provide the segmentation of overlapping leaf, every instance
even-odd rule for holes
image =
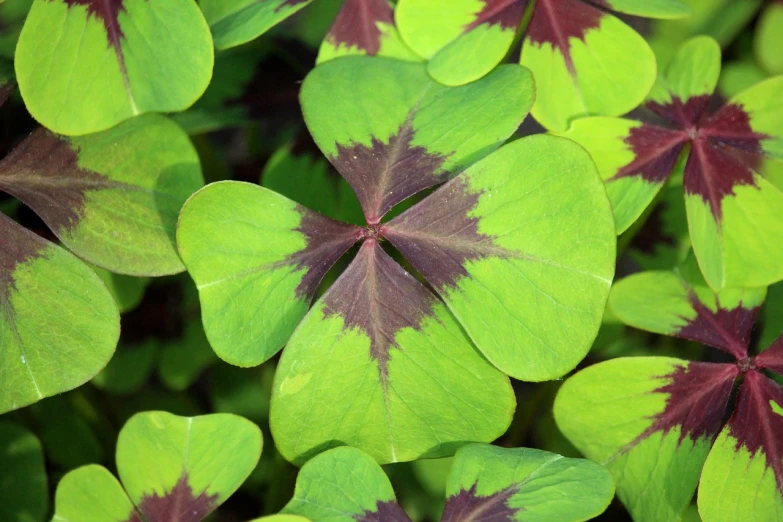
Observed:
[[[255,425],[242,418],[226,414],[218,414],[187,418],[163,412],[146,412],[133,416],[121,430],[117,445],[117,466],[122,484],[106,469],[97,465],[84,466],[65,475],[58,485],[55,501],[55,521],[70,522],[89,520],[97,522],[199,522],[231,495],[248,476],[258,461],[261,450],[261,432]]]
[[[395,26],[393,5],[387,0],[346,0],[329,30],[320,48],[317,61],[319,64],[340,56],[355,55],[385,56],[410,61],[421,61],[420,57],[413,53],[402,40]]]
[[[212,32],[215,46],[219,49],[225,49],[245,43],[256,38],[309,4],[313,0],[199,0],[199,4]]]
[[[478,444],[466,446],[457,453],[448,479],[446,504],[441,522],[465,522],[479,520],[544,520],[559,522],[587,520],[603,512],[613,496],[614,488],[610,475],[601,466],[582,459],[569,459],[542,451],[523,448],[507,449]],[[353,448],[338,448],[326,452],[308,462],[301,470],[293,498],[282,512],[304,515],[316,522],[363,521],[406,522],[410,520],[397,503],[391,484],[381,468],[367,455]]]
[[[112,356],[119,336],[119,314],[115,302],[99,278],[91,269],[68,252],[28,231],[0,212],[0,389],[0,412],[16,409],[39,400],[74,388],[86,382],[103,368]]]
[[[609,303],[617,316],[631,326],[655,332],[687,338],[727,352],[737,361],[733,363],[702,363],[662,357],[623,358],[601,363],[578,373],[564,384],[555,402],[555,415],[559,428],[589,458],[605,464],[617,480],[618,494],[636,521],[678,521],[699,483],[699,510],[705,522],[743,518],[774,521],[783,511],[783,464],[777,442],[783,434],[779,411],[783,411],[783,389],[762,371],[783,371],[783,338],[754,359],[748,353],[751,327],[764,295],[763,290],[726,290],[714,295],[700,278],[693,260],[677,272],[648,272],[629,277],[616,284]],[[736,405],[731,399],[733,389],[740,387]]]
[[[614,272],[614,246],[604,193],[598,185],[595,168],[584,150],[565,140],[543,135],[515,141],[468,169],[425,200],[386,224],[384,234],[441,296],[485,356],[497,367],[517,379],[538,381],[552,379],[569,371],[583,358],[597,331]]]
[[[783,55],[779,52],[783,45],[783,3],[779,0],[773,0],[768,3],[760,17],[756,31],[755,38],[755,49],[758,60],[766,72],[770,74],[783,74]]]
[[[0,477],[0,519],[10,522],[42,522],[47,513],[49,501],[47,487],[47,478],[41,444],[35,436],[25,429],[14,424],[3,422],[0,426],[0,467],[3,471]]]
[[[546,136],[520,141],[489,155],[516,129],[532,103],[532,78],[520,65],[504,66],[471,85],[449,88],[429,80],[424,65],[377,57],[345,57],[317,67],[303,83],[302,100],[305,118],[317,144],[358,195],[366,228],[334,222],[265,189],[234,183],[217,183],[194,196],[181,214],[178,239],[181,253],[200,290],[206,332],[219,355],[238,365],[259,364],[288,342],[275,378],[270,422],[282,455],[299,463],[325,448],[348,443],[384,462],[450,455],[466,441],[490,441],[506,429],[515,403],[506,377],[483,358],[481,352],[503,372],[535,381],[567,373],[584,356],[595,335],[613,274],[614,236],[609,203],[589,156],[570,141]],[[331,265],[357,241],[364,242],[352,263],[302,321],[319,281]],[[382,241],[390,240],[444,298],[447,306],[383,251]],[[450,182],[396,218],[382,223],[389,210],[415,193],[453,178]],[[564,228],[573,232],[560,242],[551,239]]]
[[[184,268],[175,248],[175,226],[182,203],[203,184],[198,157],[187,136],[176,124],[161,116],[148,115],[124,123],[108,131],[79,138],[64,138],[41,128],[35,131],[0,162],[0,189],[13,195],[32,208],[67,247],[88,261],[114,272],[136,275],[161,275],[181,272]]]
[[[573,118],[588,115],[618,115],[627,112],[639,104],[652,86],[655,75],[655,58],[643,38],[615,17],[591,3],[580,0],[539,0],[534,3],[527,0],[401,0],[395,13],[401,34],[408,45],[429,61],[428,71],[436,80],[449,85],[460,85],[482,77],[500,62],[508,52],[524,20],[524,35],[521,63],[532,70],[539,87],[539,95],[533,113],[537,120],[549,129],[564,130]],[[687,16],[689,7],[678,0],[648,2],[622,0],[597,2],[602,7],[644,16],[666,18]]]
[[[193,104],[206,88],[212,75],[213,49],[208,27],[197,5],[190,0],[35,0],[25,22],[15,53],[16,76],[27,110],[46,127],[60,134],[79,135],[102,131],[134,116],[149,112],[181,111]]]
[[[783,165],[783,129],[780,116],[783,106],[777,94],[783,89],[783,77],[772,78],[740,93],[713,114],[709,113],[709,102],[720,72],[720,52],[716,42],[706,37],[691,39],[683,46],[653,91],[647,107],[664,120],[666,126],[623,119],[589,118],[577,121],[564,135],[584,145],[592,153],[607,184],[607,189],[615,211],[618,232],[622,232],[635,221],[666,181],[686,147],[690,148],[684,170],[683,183],[690,234],[695,253],[705,277],[712,288],[765,286],[783,278],[783,250],[768,247],[783,239],[783,216],[777,211],[783,204],[783,193],[762,176],[768,171],[779,171]]]

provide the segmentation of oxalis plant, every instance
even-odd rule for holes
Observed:
[[[580,371],[565,383],[558,395],[554,411],[559,428],[588,457],[605,464],[617,480],[618,494],[636,521],[679,520],[698,485],[698,508],[703,521],[739,520],[774,521],[783,516],[783,456],[779,442],[783,439],[783,390],[779,383],[783,369],[783,336],[756,356],[749,349],[751,329],[765,296],[765,289],[727,289],[715,294],[704,281],[692,256],[674,271],[650,271],[627,277],[613,287],[609,302],[611,309],[622,322],[647,331],[689,339],[725,353],[727,362],[697,362],[668,357],[617,358]]]
[[[506,375],[536,382],[564,375],[583,358],[595,336],[613,273],[614,243],[613,222],[606,196],[589,155],[571,141],[549,136],[530,137],[499,147],[522,120],[533,101],[533,84],[528,70],[516,65],[504,66],[477,82],[453,89],[431,81],[423,65],[382,58],[346,57],[317,67],[303,82],[301,98],[305,119],[316,143],[357,194],[366,222],[365,228],[333,221],[262,187],[235,182],[215,183],[196,193],[182,208],[177,235],[180,254],[199,288],[205,331],[217,354],[230,363],[246,366],[260,364],[286,345],[275,376],[270,422],[281,454],[298,463],[329,447],[349,443],[383,463],[449,455],[465,440],[491,441],[508,428],[515,400]],[[310,311],[309,303],[329,267],[358,242],[357,256]],[[390,221],[382,219],[392,208],[418,192],[446,181],[441,187]],[[383,248],[391,244],[424,280],[410,274]]]
[[[783,519],[783,167],[783,79],[776,45],[783,30],[780,2],[687,0],[0,0],[0,284],[0,522],[361,522],[637,521],[775,521]]]

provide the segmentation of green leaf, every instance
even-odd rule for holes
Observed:
[[[254,519],[249,522],[309,522],[308,519],[294,515],[273,515]]]
[[[515,403],[508,379],[483,359],[464,335],[455,319],[437,298],[386,254],[376,241],[366,241],[349,267],[314,306],[295,331],[284,350],[275,375],[270,422],[278,449],[288,460],[299,463],[327,448],[347,444],[366,452],[377,461],[383,463],[449,456],[466,441],[491,441],[504,432],[510,423]]]
[[[65,250],[22,228],[0,213],[0,390],[0,412],[9,411],[74,388],[86,382],[105,366],[113,354],[119,335],[119,313],[112,297],[96,274],[87,266]]]
[[[748,339],[743,337],[748,335],[756,313],[764,300],[767,289],[728,289],[716,294],[705,284],[691,256],[678,271],[652,271],[629,276],[615,284],[610,295],[609,305],[613,313],[625,323],[633,327],[662,334],[682,337],[713,346],[741,358],[745,356]],[[749,320],[735,323],[730,318],[748,316]],[[741,325],[745,331],[735,331]]]
[[[612,10],[633,15],[653,18],[670,19],[675,19],[688,17],[691,13],[691,9],[687,2],[680,0],[604,0],[602,3]]]
[[[118,306],[120,313],[124,313],[132,311],[140,304],[150,280],[149,278],[141,278],[112,273],[99,267],[93,267],[93,269],[106,286],[114,298]]]
[[[320,281],[332,265],[359,237],[360,228],[333,221],[309,210],[278,194],[258,186],[239,182],[220,182],[208,186],[195,194],[184,206],[178,226],[178,242],[181,256],[198,287],[205,333],[216,353],[227,362],[241,366],[254,366],[263,362],[280,350],[306,312]]]
[[[50,466],[64,470],[68,470],[91,463],[104,461],[105,451],[94,428],[95,412],[79,390],[73,392],[48,398],[31,406],[30,410],[34,415],[36,424],[46,455],[46,459]]]
[[[309,4],[313,0],[199,0],[199,4],[212,32],[215,48],[220,49],[225,49],[245,43],[258,37],[277,24]]]
[[[767,296],[762,314],[762,321],[763,329],[759,338],[758,345],[763,349],[769,346],[779,337],[783,334],[783,283],[778,283],[768,288]]]
[[[760,64],[769,74],[779,74],[783,73],[783,55],[780,51],[783,46],[783,4],[774,1],[769,2],[761,14],[758,23],[755,34],[755,53]]]
[[[281,512],[303,516],[318,522],[348,522],[378,520],[401,522],[409,520],[397,503],[391,484],[380,466],[366,454],[356,449],[348,447],[341,447],[324,452],[306,463],[299,473],[293,498]]]
[[[175,124],[162,116],[150,115],[128,121],[108,131],[79,138],[65,138],[39,128],[0,162],[0,189],[12,194],[32,208],[67,247],[90,262],[113,272],[139,276],[173,274],[184,269],[176,250],[175,227],[179,212],[185,200],[203,184],[198,157],[186,134]]]
[[[254,424],[242,418],[225,414],[216,414],[197,417],[180,417],[164,412],[145,412],[133,416],[121,430],[117,444],[117,465],[122,485],[103,467],[92,465],[79,468],[65,475],[58,486],[56,496],[55,520],[59,522],[122,522],[126,521],[169,522],[180,517],[183,504],[188,506],[188,521],[199,522],[227,499],[244,481],[258,462],[261,451],[261,432]]]
[[[35,436],[25,429],[14,424],[3,422],[0,425],[0,467],[3,471],[0,480],[0,519],[9,522],[42,522],[47,514],[49,501],[47,487],[47,478],[41,444]]]
[[[512,142],[478,163],[385,226],[385,235],[437,291],[483,354],[498,368],[517,379],[536,381],[552,379],[567,373],[585,356],[597,333],[614,272],[615,237],[613,221],[605,192],[588,153],[569,140],[541,135]]]
[[[427,74],[425,65],[386,58],[354,56],[328,62],[312,71],[302,85],[301,100],[305,121],[318,146],[356,192],[369,224],[377,224],[392,207],[417,192],[445,181],[497,148],[514,132],[526,115],[534,99],[534,85],[529,71],[516,65],[503,65],[481,80],[461,87],[451,88],[435,83]]]
[[[402,40],[395,26],[393,5],[387,0],[346,0],[342,6],[320,47],[316,63],[320,64],[340,56],[357,55],[385,56],[410,61],[421,61],[420,57],[410,50]]]
[[[664,104],[671,103],[675,97],[684,104],[691,98],[699,96],[710,95],[715,91],[721,71],[721,51],[719,45],[714,39],[704,36],[699,36],[686,41],[680,48],[651,93],[650,98],[658,104]]]
[[[289,144],[276,151],[268,161],[261,176],[261,185],[291,199],[306,207],[330,218],[353,224],[361,225],[365,221],[357,198],[350,186],[338,173],[333,170],[323,156],[296,150],[295,145]]]
[[[742,60],[738,61],[728,62],[723,64],[721,75],[719,82],[719,91],[724,97],[729,98],[736,96],[738,93],[768,78],[766,74],[753,60]]]
[[[742,519],[764,522],[773,522],[783,518],[783,449],[779,446],[783,433],[783,387],[759,373],[753,372],[747,374],[740,390],[735,413],[718,436],[704,466],[698,494],[699,511],[704,522],[726,522]]]
[[[614,482],[608,471],[598,464],[582,459],[573,459],[539,450],[524,448],[508,449],[474,443],[457,452],[447,484],[447,501],[441,522],[457,522],[469,520],[499,520],[520,521],[537,520],[555,522],[576,522],[594,518],[606,510],[614,495]]]
[[[15,53],[16,75],[27,110],[46,127],[60,134],[79,135],[103,131],[131,117],[145,113],[182,111],[192,105],[205,90],[211,78],[213,63],[213,50],[208,27],[200,11],[192,0],[120,0],[108,4],[99,0],[35,0],[24,25]]]
[[[614,16],[580,0],[538,0],[524,40],[520,62],[532,71],[537,83],[537,100],[531,112],[538,122],[549,130],[564,131],[575,118],[591,115],[618,116],[630,111],[642,102],[655,81],[656,67],[654,55],[645,41],[638,33]]]
[[[206,338],[202,324],[196,320],[186,324],[183,338],[165,343],[162,347],[158,372],[161,380],[169,389],[176,391],[183,391],[192,385],[199,377],[203,371],[217,360],[215,354]]]
[[[136,345],[120,345],[114,356],[104,370],[93,378],[92,382],[99,388],[111,394],[126,395],[135,393],[148,382],[158,358],[159,344],[156,340],[150,340]]]
[[[466,84],[481,78],[491,71],[507,54],[519,28],[528,0],[499,2],[472,0],[400,0],[395,11],[395,17],[404,41],[421,56],[429,60],[428,72],[438,82],[453,86]]]
[[[636,522],[676,522],[691,500],[713,439],[719,430],[736,374],[734,366],[703,363],[694,363],[665,357],[627,357],[608,361],[588,367],[567,380],[560,389],[554,405],[554,412],[557,425],[566,437],[589,458],[604,465],[616,479],[618,495]]]

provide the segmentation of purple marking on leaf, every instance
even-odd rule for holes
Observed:
[[[674,335],[701,343],[724,351],[732,355],[738,360],[745,359],[748,355],[748,346],[750,338],[750,333],[756,318],[759,308],[746,308],[741,305],[733,309],[718,308],[715,313],[707,307],[692,293],[689,299],[691,304],[697,315],[678,331]]]
[[[465,266],[468,262],[490,256],[510,257],[517,255],[494,244],[492,237],[480,233],[478,229],[478,219],[470,216],[471,211],[477,206],[481,193],[471,193],[462,178],[455,178],[418,204],[398,216],[383,227],[383,234],[425,278],[439,292],[456,285],[459,279],[469,276]]]
[[[656,102],[648,102],[645,106],[654,113],[669,123],[675,128],[683,131],[700,125],[708,116],[708,110],[711,100],[709,95],[692,96],[684,102],[678,97],[674,96],[670,103],[660,104]]]
[[[410,519],[395,500],[378,502],[375,511],[366,511],[360,515],[355,515],[353,518],[358,522],[410,522]]]
[[[572,38],[584,41],[587,32],[600,26],[601,19],[608,15],[599,9],[580,0],[538,0],[535,6],[531,20],[527,30],[527,38],[532,44],[540,46],[547,43],[564,56],[566,66],[572,75],[576,74],[570,51]]]
[[[14,273],[17,267],[39,256],[47,245],[46,241],[21,226],[0,211],[0,312],[7,308],[7,303],[14,286]]]
[[[655,390],[655,392],[667,394],[666,405],[663,411],[656,416],[653,423],[637,440],[638,441],[660,430],[665,434],[677,426],[681,428],[679,440],[681,442],[687,437],[694,441],[704,437],[712,440],[720,430],[726,413],[732,388],[740,370],[736,364],[723,364],[690,362],[685,365],[676,367],[675,371],[663,377],[669,379],[669,383]]]
[[[411,114],[400,130],[384,143],[373,136],[370,147],[357,143],[349,145],[337,144],[338,154],[330,158],[331,162],[352,187],[360,202],[368,224],[376,225],[393,206],[422,190],[445,181],[449,174],[441,169],[446,157],[428,152],[426,148],[412,145],[414,134]]]
[[[377,24],[381,23],[394,26],[393,10],[387,0],[345,0],[343,5],[325,39],[336,48],[342,45],[359,49],[364,51],[369,55],[375,55],[380,51],[382,33]]]
[[[338,222],[301,206],[297,206],[297,211],[303,216],[296,230],[304,235],[306,239],[306,248],[294,254],[287,259],[275,264],[284,265],[294,264],[297,269],[303,269],[307,270],[296,290],[297,297],[311,300],[323,278],[329,270],[339,259],[349,249],[362,237],[363,230],[359,227]]]
[[[466,26],[466,32],[471,30],[483,24],[491,25],[497,25],[506,30],[512,30],[516,31],[520,24],[529,0],[482,0],[484,4],[482,8],[476,15],[476,19]]]
[[[645,123],[640,126],[631,129],[629,134],[624,141],[635,155],[632,162],[621,168],[611,180],[632,176],[638,176],[651,183],[662,184],[668,179],[682,151],[687,139],[682,132]]]
[[[740,389],[735,411],[728,423],[730,435],[736,439],[736,451],[744,447],[756,458],[761,451],[766,461],[766,468],[771,469],[775,476],[779,493],[783,496],[783,413],[783,387],[757,371],[752,370],[747,373]],[[772,402],[778,403],[778,411],[773,410]]]
[[[34,210],[47,224],[55,234],[67,233],[75,229],[84,215],[88,191],[114,188],[132,190],[141,190],[130,185],[114,182],[97,173],[80,168],[78,164],[78,151],[65,139],[60,137],[40,127],[9,153],[0,163],[0,189],[16,197]]]
[[[124,35],[120,26],[118,19],[120,11],[125,11],[124,0],[63,0],[69,8],[76,6],[86,6],[88,19],[93,16],[100,20],[104,26],[106,31],[109,43],[119,54],[120,42]],[[59,0],[49,0],[50,2]]]
[[[388,383],[388,364],[391,348],[400,348],[396,341],[396,333],[405,328],[418,329],[422,320],[431,315],[433,306],[437,301],[435,296],[384,252],[376,238],[366,239],[355,259],[324,296],[324,313],[326,317],[339,316],[344,319],[344,330],[359,329],[370,338],[370,355],[378,364],[382,384],[386,387]]]
[[[442,515],[441,522],[459,522],[468,520],[486,522],[514,522],[515,516],[523,509],[508,507],[508,501],[518,490],[517,486],[508,487],[498,492],[488,496],[476,496],[476,484],[473,484],[469,490],[462,489],[459,493],[448,498]]]
[[[783,375],[783,336],[781,336],[768,348],[762,352],[753,360],[756,367],[768,369]]]
[[[144,495],[137,506],[138,512],[134,512],[127,522],[199,522],[203,519],[217,507],[219,495],[207,495],[205,490],[196,497],[188,482],[188,477],[185,472],[180,478],[172,490],[159,497],[157,493],[150,495]]]
[[[708,110],[711,99],[708,95],[690,97],[685,103],[675,96],[669,104],[648,103],[647,107],[673,125],[678,130],[666,131],[674,135],[679,132],[685,142],[691,142],[691,151],[686,165],[683,185],[687,194],[700,196],[710,208],[717,222],[722,219],[722,202],[725,197],[734,195],[734,187],[741,185],[755,186],[754,173],[764,159],[760,141],[768,137],[753,131],[748,114],[740,106],[733,104],[725,105],[710,118]]]

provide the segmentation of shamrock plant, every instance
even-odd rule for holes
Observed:
[[[766,291],[747,289],[728,289],[716,294],[706,285],[692,256],[678,270],[645,272],[625,278],[613,287],[609,306],[620,320],[637,328],[696,341],[726,353],[731,362],[695,362],[667,357],[639,357],[615,359],[586,368],[565,382],[558,395],[554,411],[559,428],[588,457],[606,465],[617,481],[618,495],[637,522],[679,520],[698,486],[698,511],[705,522],[738,520],[773,521],[783,517],[783,455],[780,443],[783,438],[783,387],[772,378],[783,374],[783,336],[755,357],[749,351],[751,329]]]
[[[55,498],[55,514],[52,522],[198,522],[202,520],[233,494],[251,472],[260,458],[262,443],[261,431],[251,422],[233,415],[217,414],[194,417],[181,417],[163,412],[145,412],[133,416],[122,429],[117,442],[116,463],[121,483],[104,467],[92,464],[72,470],[59,481]]]
[[[17,80],[27,108],[40,123],[55,132],[70,135],[81,135],[105,130],[131,117],[149,112],[181,111],[192,105],[205,90],[211,78],[213,62],[213,49],[208,27],[198,6],[191,0],[34,0],[19,38],[14,61]]]
[[[527,70],[517,65],[502,66],[478,82],[450,89],[429,79],[425,65],[384,58],[350,56],[328,62],[312,71],[303,84],[301,98],[305,119],[316,143],[354,190],[365,216],[365,228],[333,221],[265,188],[236,182],[218,182],[196,193],[184,206],[177,231],[180,253],[199,289],[205,332],[218,355],[230,363],[248,367],[262,363],[287,344],[276,374],[270,423],[282,455],[299,463],[323,449],[343,443],[355,445],[382,463],[451,454],[466,440],[490,441],[507,429],[515,399],[504,373],[525,380],[546,380],[565,374],[584,357],[597,331],[613,274],[614,244],[613,223],[605,193],[588,154],[571,141],[549,136],[528,137],[496,150],[521,122],[533,101],[533,83]],[[308,313],[308,305],[328,269],[357,242],[362,243],[353,262]],[[382,219],[393,207],[419,191],[451,180],[390,222]],[[395,261],[383,247],[390,242],[431,287],[425,286]]]
[[[162,275],[184,270],[174,245],[174,228],[181,205],[203,183],[198,158],[187,136],[177,125],[162,116],[152,115],[136,118],[105,132],[77,138],[62,137],[39,127],[0,162],[0,190],[16,197],[36,212],[66,247],[83,259],[112,271],[138,275]],[[0,213],[0,384],[5,392],[0,397],[0,413],[81,385],[103,368],[113,354],[119,335],[119,316],[115,302],[93,270],[64,249],[40,237]]]
[[[547,520],[551,522],[575,522],[589,519],[603,513],[614,495],[614,485],[610,474],[601,466],[587,460],[567,458],[543,451],[525,448],[507,449],[481,444],[471,444],[457,451],[447,481],[447,499],[440,522]],[[293,498],[282,512],[301,515],[315,522],[411,522],[397,502],[394,491],[382,468],[366,454],[356,449],[343,447],[330,450],[314,458],[303,467],[299,474]]]
[[[720,72],[720,50],[716,42],[707,37],[697,37],[684,44],[651,94],[646,107],[658,117],[658,122],[645,122],[628,119],[596,117],[577,120],[564,135],[582,144],[591,152],[606,183],[615,214],[618,233],[626,230],[652,201],[671,175],[681,155],[685,155],[683,185],[690,236],[696,257],[708,284],[713,288],[766,286],[783,278],[783,249],[769,247],[783,240],[783,193],[765,178],[783,171],[783,105],[779,101],[783,86],[783,76],[771,78],[742,92],[713,112],[709,102]]]
[[[520,62],[532,70],[538,86],[538,98],[531,114],[544,126],[553,130],[565,130],[573,118],[589,115],[619,115],[634,109],[644,98],[655,81],[655,58],[645,40],[631,28],[604,9],[648,17],[673,18],[687,16],[689,7],[679,0],[458,0],[399,0],[396,17],[402,37],[411,48],[429,61],[428,71],[436,80],[449,85],[460,85],[480,78],[495,67],[508,53],[521,27],[525,30]]]

